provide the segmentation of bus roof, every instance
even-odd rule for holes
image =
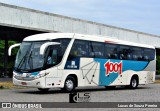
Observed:
[[[23,39],[23,41],[38,41],[51,40],[61,38],[72,38],[84,40],[94,41],[99,42],[110,43],[117,44],[128,45],[142,47],[151,48],[155,48],[154,46],[143,44],[132,42],[127,41],[123,40],[119,40],[115,38],[112,38],[108,36],[92,35],[77,34],[75,33],[45,33],[41,34],[38,34],[29,36]]]

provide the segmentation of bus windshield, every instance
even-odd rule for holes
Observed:
[[[15,65],[15,69],[20,70],[27,71],[37,69],[42,67],[44,63],[44,57],[41,55],[40,55],[39,51],[40,53],[40,46],[45,42],[22,42],[22,43],[16,57]]]
[[[70,39],[55,39],[51,42],[57,42],[61,44],[59,45],[53,45],[48,47],[44,55],[40,55],[40,49],[41,45],[45,43],[47,41],[36,42],[38,41],[27,42],[29,41],[25,42],[26,41],[22,42],[22,43],[16,57],[15,65],[14,70],[20,72],[28,72],[37,71],[42,69],[51,67],[56,65],[60,63],[64,54],[65,51],[70,41]]]

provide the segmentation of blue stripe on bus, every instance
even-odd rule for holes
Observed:
[[[109,61],[115,63],[120,63],[122,61],[122,74],[124,71],[131,70],[136,71],[140,71],[144,70],[147,66],[149,62],[145,61],[138,61],[124,60],[120,60],[106,59],[100,59],[96,58],[94,59],[95,61],[100,63],[100,71],[99,75],[100,73],[99,80],[99,86],[107,86],[111,84],[111,83],[115,81],[119,74],[117,72],[113,72],[109,73],[109,76],[106,76],[106,70],[104,66],[107,61]]]

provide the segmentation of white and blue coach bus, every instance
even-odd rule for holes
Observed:
[[[84,35],[71,33],[46,33],[44,34],[40,34],[34,35],[24,38],[21,44],[17,44],[13,45],[9,48],[9,55],[11,55],[11,49],[15,47],[20,46],[20,48],[17,54],[13,74],[13,83],[16,85],[34,87],[38,88],[41,91],[48,91],[49,88],[59,87],[68,92],[73,91],[76,87],[87,86],[113,86],[111,87],[120,86],[128,86],[134,89],[140,84],[144,84],[153,83],[155,80],[156,63],[156,59],[155,48],[152,46],[124,41],[111,38],[107,37],[97,36]]]

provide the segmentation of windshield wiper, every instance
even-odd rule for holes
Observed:
[[[21,60],[17,68],[17,69],[21,68],[25,61],[25,59],[29,51],[30,50],[28,50]],[[20,68],[20,66],[21,66],[21,67]]]
[[[30,58],[31,60],[32,61],[33,61],[32,58],[31,54],[32,56],[32,52],[31,50],[28,60],[28,62],[30,69],[33,69],[33,64],[30,64]]]

